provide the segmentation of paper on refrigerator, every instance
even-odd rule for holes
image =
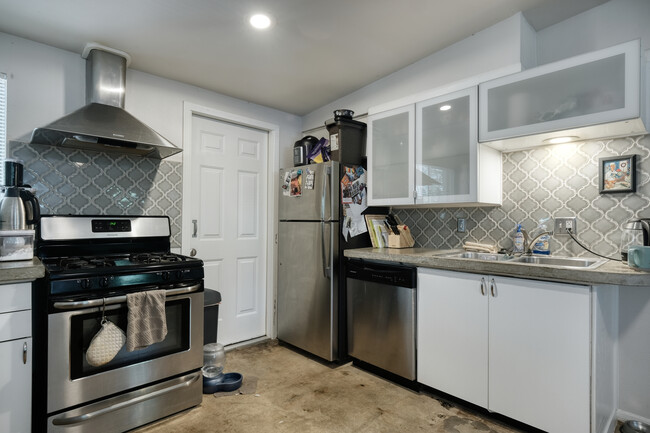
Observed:
[[[345,172],[341,180],[341,200],[344,217],[342,227],[342,234],[346,240],[368,231],[362,213],[367,209],[366,173],[362,166],[344,166]]]

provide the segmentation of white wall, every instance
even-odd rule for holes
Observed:
[[[367,113],[369,107],[382,104],[470,77],[511,66],[519,66],[522,60],[522,48],[528,54],[534,47],[521,47],[521,33],[532,31],[521,14],[517,14],[470,37],[456,43],[342,98],[332,102],[314,111],[303,117],[303,131],[322,125],[324,121],[333,117],[333,110],[341,108],[352,109],[357,114]],[[535,42],[529,33],[524,42]],[[526,55],[526,61],[533,61]]]
[[[84,105],[85,101],[85,60],[78,54],[55,48],[0,32],[0,70],[8,74],[8,115],[7,140],[27,140],[35,127],[42,126]],[[183,128],[183,100],[280,126],[280,161],[291,160],[290,145],[301,136],[301,117],[226,96],[194,86],[130,69],[127,71],[125,109],[164,136],[177,146],[182,148]],[[180,160],[182,153],[171,158]]]
[[[650,50],[650,0],[612,0],[604,4],[541,31],[537,33],[537,48],[538,60],[540,64],[603,48],[634,39],[641,39],[642,50]],[[621,288],[619,308],[619,409],[624,412],[622,416],[650,420],[650,286],[641,288]],[[645,217],[650,216],[646,209]]]
[[[28,138],[35,127],[42,126],[84,105],[85,101],[85,65],[80,55],[57,49],[0,32],[0,70],[8,75],[7,141]]]
[[[642,51],[650,49],[650,0],[612,0],[604,4],[555,25],[542,30],[537,33],[537,51],[539,65],[580,54],[604,48],[634,39],[641,39]]]

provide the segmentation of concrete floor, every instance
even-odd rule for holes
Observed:
[[[139,433],[219,432],[239,433],[294,432],[298,433],[319,432],[432,432],[466,433],[471,432],[494,433],[519,432],[512,428],[462,409],[423,393],[416,393],[351,365],[331,365],[309,358],[274,341],[270,341],[227,352],[226,372],[236,371],[243,374],[244,382],[240,391],[226,394],[204,395],[202,405],[136,430]]]

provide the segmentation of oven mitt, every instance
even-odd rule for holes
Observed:
[[[117,326],[108,320],[102,320],[102,327],[92,339],[86,354],[86,359],[89,364],[96,367],[101,366],[111,361],[125,344],[126,340],[125,333]]]

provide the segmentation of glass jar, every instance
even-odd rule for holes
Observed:
[[[203,352],[204,364],[202,368],[203,377],[211,378],[222,376],[225,364],[226,354],[223,345],[219,343],[212,343],[204,345]]]

